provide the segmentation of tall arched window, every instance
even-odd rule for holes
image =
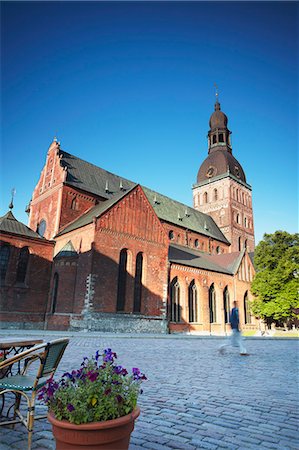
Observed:
[[[37,233],[41,236],[43,237],[45,233],[46,229],[46,222],[43,218],[38,225],[37,229]]]
[[[223,292],[223,301],[224,319],[224,323],[229,323],[229,315],[230,311],[229,298],[229,294],[228,287],[226,286]]]
[[[198,309],[197,290],[194,279],[192,281],[189,286],[188,291],[188,297],[189,317],[189,321],[190,323],[194,322],[198,322]]]
[[[58,273],[55,273],[54,275],[53,282],[52,299],[52,300],[51,312],[54,314],[56,310],[57,301],[58,291],[59,277]]]
[[[208,194],[206,191],[203,195],[203,199],[204,203],[207,203],[208,201]]]
[[[1,282],[4,282],[6,276],[8,265],[10,253],[10,245],[6,244],[0,246],[0,274]]]
[[[28,247],[23,247],[20,251],[18,261],[17,270],[16,281],[22,283],[26,282],[25,281],[27,269],[29,258],[29,252]]]
[[[251,317],[249,303],[248,295],[248,291],[246,291],[244,295],[244,312],[245,324],[251,324]]]
[[[238,244],[239,250],[240,252],[242,248],[242,244],[241,237],[238,238]]]
[[[247,249],[247,239],[245,239],[244,244],[244,248]]]
[[[136,268],[135,272],[134,293],[134,305],[133,309],[134,313],[139,313],[141,310],[142,287],[142,278],[143,260],[143,256],[142,252],[139,252],[136,257]]]
[[[212,284],[209,289],[209,307],[210,319],[210,323],[215,323],[216,321],[216,294],[214,284]]]
[[[175,322],[180,322],[181,318],[180,296],[180,286],[177,277],[175,277],[172,281],[170,285],[170,321]]]
[[[122,249],[120,253],[119,263],[118,278],[117,304],[116,310],[119,312],[120,311],[124,311],[125,305],[126,290],[127,272],[127,260],[128,258],[127,249]]]
[[[217,201],[218,199],[218,193],[217,189],[214,189],[213,194],[214,192],[214,201]]]

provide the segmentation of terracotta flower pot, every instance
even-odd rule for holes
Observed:
[[[102,422],[95,422],[78,425],[62,420],[57,420],[51,412],[48,413],[48,421],[52,424],[53,434],[56,440],[56,450],[104,450],[127,450],[129,446],[130,436],[134,428],[134,422],[140,413],[140,408],[136,407],[130,414],[119,418]]]

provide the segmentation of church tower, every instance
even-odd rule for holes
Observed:
[[[230,137],[231,133],[227,127],[228,122],[228,118],[221,110],[217,92],[216,97],[215,110],[211,116],[209,123],[210,129],[208,133],[208,155],[200,167],[197,176],[197,182],[193,187],[193,200],[194,208],[212,217],[228,240],[231,242],[230,252],[238,251],[246,247],[248,251],[253,251],[255,246],[251,187],[246,181],[245,174],[242,167],[232,154],[232,149]]]

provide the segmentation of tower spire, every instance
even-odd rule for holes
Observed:
[[[9,209],[12,210],[14,206],[13,204],[15,193],[16,195],[16,189],[14,188],[12,188],[11,194],[12,198],[11,196],[11,201],[9,205]]]
[[[219,97],[219,91],[218,86],[215,82],[214,84],[215,90],[215,95],[216,99],[215,104],[215,111],[222,109],[220,108]]]

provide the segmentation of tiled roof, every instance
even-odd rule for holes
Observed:
[[[142,187],[148,199],[152,205],[157,215],[160,219],[195,232],[208,236],[228,244],[229,242],[222,233],[214,221],[211,217],[191,207],[144,187]]]
[[[67,184],[107,199],[112,197],[118,193],[124,192],[132,188],[136,184],[90,163],[74,156],[60,149],[61,163],[62,167],[67,167],[67,175],[66,182]]]
[[[227,274],[232,275],[232,271],[213,261],[209,257],[210,255],[204,253],[197,250],[181,246],[177,244],[170,244],[168,257],[170,262],[180,264],[191,267],[207,270],[215,272]]]
[[[245,252],[245,250],[240,251],[231,253],[227,253],[212,255],[207,255],[207,258],[212,262],[216,263],[230,271],[231,273],[235,274],[238,269]]]
[[[93,165],[60,149],[61,163],[63,167],[67,166],[67,176],[66,183],[70,185],[91,193],[95,194],[103,198],[112,200],[112,203],[117,201],[137,184],[133,182]],[[149,201],[152,205],[157,215],[160,219],[216,239],[222,242],[229,243],[212,218],[190,207],[142,186],[142,187]],[[104,202],[96,206],[79,219],[75,221],[61,232],[58,235],[68,232],[92,222],[92,218],[104,212],[112,204]]]
[[[36,238],[44,240],[46,240],[40,236],[40,235],[32,230],[24,224],[18,221],[17,220],[14,216],[10,210],[8,213],[1,217],[0,218],[0,231],[14,234],[19,235],[20,235],[31,238]]]

